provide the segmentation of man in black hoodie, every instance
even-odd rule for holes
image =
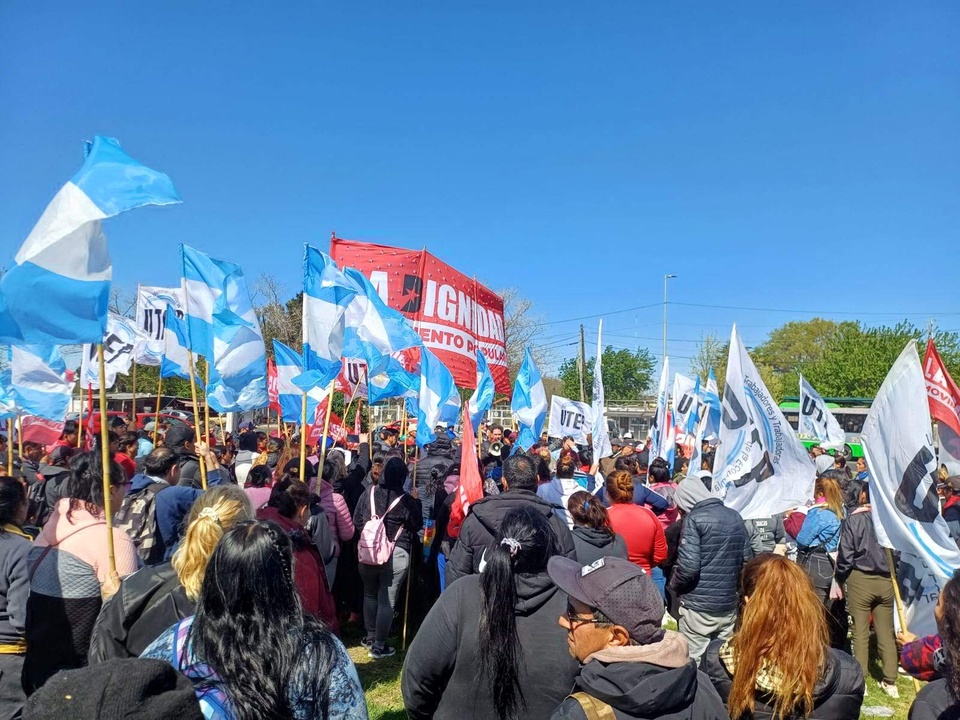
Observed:
[[[434,441],[424,446],[424,454],[416,461],[408,464],[408,477],[406,491],[412,492],[415,482],[416,490],[416,495],[421,501],[423,508],[423,516],[424,522],[433,519],[433,506],[437,488],[442,485],[447,476],[455,466],[459,471],[459,454],[454,450],[452,442],[446,434],[437,433]]]
[[[463,523],[457,540],[447,561],[445,574],[447,587],[461,576],[479,573],[484,550],[492,546],[503,518],[508,511],[522,504],[532,505],[546,517],[557,538],[563,556],[575,559],[576,553],[573,539],[566,522],[560,519],[554,511],[559,507],[536,496],[537,476],[536,467],[532,459],[526,455],[514,455],[505,459],[503,465],[503,481],[505,492],[481,499],[472,505],[468,516]]]
[[[552,715],[552,720],[586,720],[590,717],[609,717],[610,711],[617,720],[637,718],[660,718],[666,720],[716,720],[728,717],[722,701],[708,678],[698,671],[695,662],[689,658],[686,639],[678,633],[662,629],[663,603],[653,581],[636,565],[625,559],[613,557],[602,558],[587,566],[565,558],[553,557],[548,561],[548,575],[568,599],[566,611],[558,620],[566,630],[569,651],[582,665],[573,691]]]

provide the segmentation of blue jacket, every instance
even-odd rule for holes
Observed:
[[[796,540],[798,547],[802,550],[810,550],[822,547],[828,552],[836,551],[839,545],[840,540],[841,522],[835,513],[827,507],[814,505],[808,512]]]
[[[637,477],[634,478],[634,494],[633,503],[639,505],[646,505],[657,515],[659,515],[669,508],[669,501],[661,495],[641,483]],[[595,494],[605,506],[609,507],[609,503],[605,497],[605,486],[601,485]]]

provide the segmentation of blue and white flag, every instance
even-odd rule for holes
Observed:
[[[301,423],[302,417],[302,402],[304,394],[303,390],[294,383],[293,379],[301,374],[303,369],[302,356],[278,340],[274,339],[274,359],[277,371],[277,389],[283,422]],[[308,420],[313,416],[308,414]]]
[[[9,356],[11,364],[10,371],[10,394],[20,414],[31,415],[57,422],[63,421],[69,406],[74,383],[67,379],[67,369],[58,347],[54,345],[21,345],[10,347]]]
[[[798,435],[802,438],[811,438],[817,440],[823,448],[838,451],[843,449],[846,439],[844,431],[824,400],[806,379],[801,374],[799,378],[800,396],[800,409],[798,427]]]
[[[594,462],[598,463],[600,459],[610,456],[612,452],[609,435],[609,429],[605,412],[605,394],[602,376],[602,318],[598,327],[597,356],[596,354],[592,391],[593,426],[592,431],[592,445]]]
[[[296,381],[301,387],[328,386],[341,372],[345,329],[344,316],[347,307],[358,292],[356,284],[346,277],[327,254],[306,244],[304,255],[303,334],[304,375]]]
[[[368,389],[369,393],[368,397],[370,404],[375,404],[380,401],[396,397],[413,398],[419,396],[420,380],[419,374],[408,371],[396,358],[391,357],[384,371],[377,375],[369,378]]]
[[[454,395],[459,408],[459,395],[452,375],[443,363],[426,347],[422,347],[421,351],[419,396],[416,404],[417,424],[416,441],[418,446],[422,447],[436,439],[434,431],[436,427],[444,415],[449,415],[449,408],[453,401]]]
[[[718,391],[718,385],[715,377],[713,368],[709,368],[708,377],[702,401],[706,406],[706,412],[707,422],[704,428],[703,438],[714,441],[714,442],[719,438],[721,423],[721,403]]]
[[[528,346],[516,378],[511,403],[511,410],[519,426],[519,431],[516,443],[516,447],[524,451],[539,441],[547,410],[547,401],[541,375],[534,361]]]
[[[668,392],[669,362],[668,358],[664,357],[658,389],[655,414],[649,431],[651,439],[650,454],[650,460],[656,457],[667,459],[670,453],[674,448],[670,446],[668,439],[667,415],[668,411]]]
[[[476,379],[476,388],[469,400],[469,407],[472,426],[478,428],[484,416],[492,405],[495,393],[495,385],[488,365],[482,350],[478,347],[476,353],[477,358]]]
[[[219,412],[240,412],[268,406],[266,355],[263,337],[241,268],[232,262],[215,259],[185,245],[181,245],[186,318],[190,347],[196,353],[206,357],[210,365],[210,376],[206,391],[208,404]]]
[[[141,164],[124,153],[116,139],[95,136],[93,143],[85,143],[86,158],[80,170],[55,195],[15,257],[15,264],[0,278],[0,343],[99,343],[106,330],[112,266],[101,220],[138,207],[179,203],[180,199],[168,177]]]
[[[10,371],[7,370],[0,373],[0,420],[12,419],[17,417],[16,404],[9,389],[10,381]],[[8,438],[8,442],[12,442],[13,438]]]
[[[168,306],[164,315],[165,331],[163,335],[164,352],[160,363],[160,378],[178,377],[184,379],[190,379],[190,357],[186,323],[184,319],[179,318],[173,306]]]
[[[139,330],[136,320],[124,317],[114,312],[109,312],[107,330],[102,340],[105,370],[106,388],[113,388],[117,375],[128,375],[132,364],[137,356],[139,349],[148,342]],[[97,345],[85,344],[82,350],[82,358],[79,381],[81,388],[99,389],[99,367]]]
[[[695,380],[681,374],[675,374],[672,394],[674,426],[677,434],[691,435],[695,431],[699,407],[699,375]]]

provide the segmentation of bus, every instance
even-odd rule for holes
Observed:
[[[869,411],[872,400],[861,398],[825,399],[826,405],[837,420],[845,434],[845,442],[842,452],[848,461],[859,458],[863,456],[863,448],[860,434]],[[793,429],[797,432],[799,425],[799,398],[792,397],[784,399],[779,406],[785,417]],[[800,439],[808,451],[813,446],[819,444],[816,439],[800,435]]]

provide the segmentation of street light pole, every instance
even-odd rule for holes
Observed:
[[[664,274],[664,281],[663,312],[663,362],[666,363],[667,351],[667,294],[668,280],[677,277],[675,274]]]

